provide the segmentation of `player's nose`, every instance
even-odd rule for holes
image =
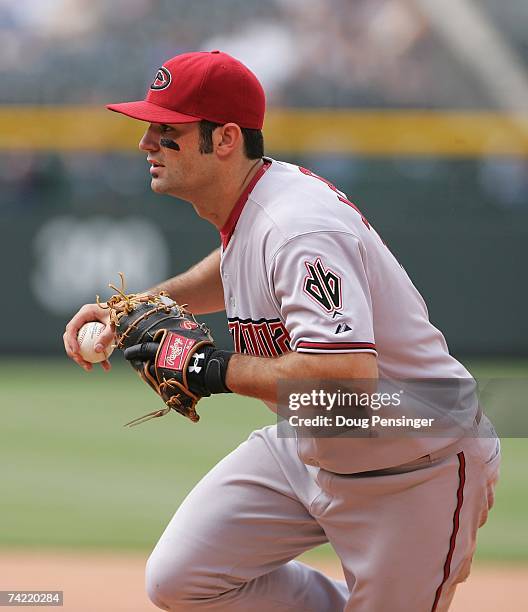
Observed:
[[[159,135],[154,129],[151,124],[146,130],[138,145],[140,150],[145,151],[153,151],[159,149]]]

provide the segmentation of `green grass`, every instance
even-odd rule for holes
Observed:
[[[124,428],[123,423],[161,406],[161,401],[126,367],[116,365],[108,375],[98,369],[88,374],[68,362],[45,360],[38,363],[14,362],[0,364],[0,399],[2,414],[0,441],[2,516],[0,523],[0,545],[88,547],[116,549],[150,547],[188,491],[213,465],[245,438],[256,427],[273,421],[273,416],[261,403],[234,396],[225,396],[204,400],[199,404],[203,419],[198,425],[173,414],[131,429]]]
[[[126,367],[118,363],[108,375],[98,369],[89,375],[66,360],[0,361],[0,407],[2,417],[0,435],[0,478],[1,496],[0,547],[45,547],[146,550],[152,547],[183,497],[212,466],[246,437],[252,429],[274,422],[274,415],[260,402],[236,396],[220,396],[203,400],[198,406],[203,420],[195,425],[174,414],[129,430],[121,426],[129,420],[159,407],[161,401]],[[480,535],[478,557],[485,560],[526,560],[528,556],[528,476],[528,439],[505,439],[503,443],[502,477],[495,507]],[[470,363],[471,370],[478,376],[522,377],[528,371],[527,362]]]

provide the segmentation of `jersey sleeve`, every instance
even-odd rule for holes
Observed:
[[[269,275],[270,288],[276,300],[290,338],[291,349],[298,352],[319,353],[337,353],[366,352],[376,354],[371,298],[365,265],[365,253],[363,245],[355,235],[345,232],[316,232],[299,235],[289,240],[278,249],[270,264]]]

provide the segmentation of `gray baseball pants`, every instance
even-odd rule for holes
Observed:
[[[302,464],[297,455],[295,439],[277,439],[276,427],[271,426],[257,431],[215,466],[188,495],[165,530],[147,563],[146,589],[153,604],[164,610],[188,612],[195,610],[238,612],[440,612],[448,609],[457,584],[468,576],[475,545],[477,529],[486,521],[498,475],[500,455],[496,438],[467,438],[457,450],[412,469],[395,469],[373,475],[340,475]],[[329,540],[343,566],[346,582],[336,581],[294,559],[302,553]]]

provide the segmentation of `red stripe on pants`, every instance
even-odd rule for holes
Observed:
[[[465,470],[465,465],[466,465],[464,453],[460,451],[457,455],[459,463],[458,475],[459,477],[459,483],[457,491],[457,503],[453,517],[453,526],[450,540],[450,544],[443,571],[443,579],[436,591],[435,598],[431,612],[435,612],[437,608],[441,595],[442,589],[450,574],[451,563],[456,543],[456,538],[459,530],[460,520],[460,514],[463,503],[464,495],[463,496],[466,477]]]

